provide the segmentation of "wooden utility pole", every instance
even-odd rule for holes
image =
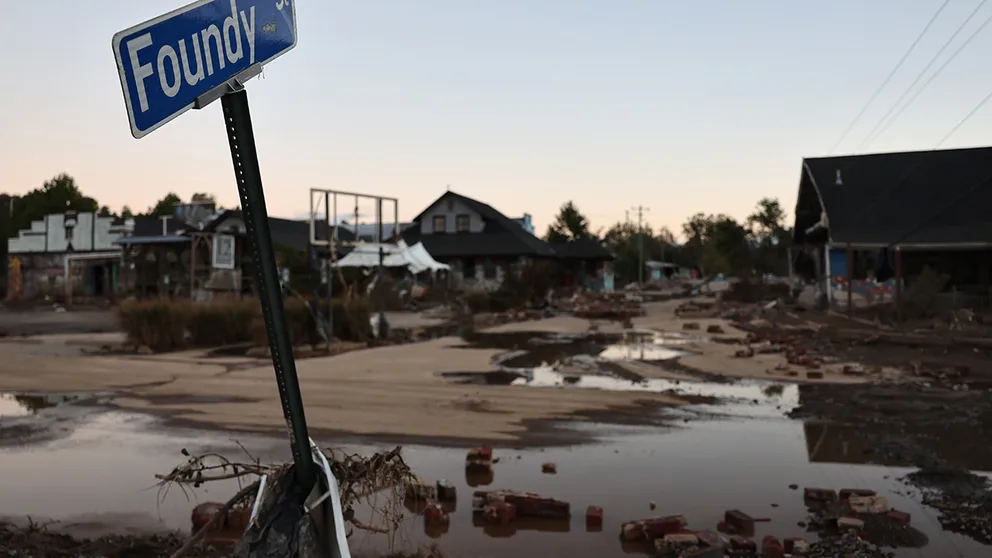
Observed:
[[[638,250],[639,254],[639,284],[644,284],[644,245],[643,222],[643,214],[648,211],[650,211],[650,208],[640,205],[639,206],[632,208],[631,211],[637,211]]]

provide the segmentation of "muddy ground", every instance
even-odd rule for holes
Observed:
[[[853,468],[835,488],[865,484],[905,496],[899,507],[913,507],[914,521],[929,537],[900,540],[904,532],[882,534],[881,544],[903,547],[898,556],[987,556],[964,541],[992,545],[992,497],[986,476],[971,471],[992,471],[992,369],[985,346],[966,343],[879,339],[877,328],[833,316],[821,317],[786,310],[717,316],[674,316],[678,301],[649,304],[648,315],[634,320],[634,327],[655,332],[647,335],[622,334],[619,326],[566,317],[500,326],[476,334],[299,361],[308,418],[317,437],[341,440],[387,440],[431,446],[424,452],[446,455],[444,465],[431,461],[425,469],[452,477],[461,458],[438,449],[488,442],[505,449],[537,448],[529,459],[553,459],[564,465],[555,479],[512,472],[512,488],[560,491],[582,509],[587,502],[622,511],[610,523],[652,514],[644,501],[630,502],[630,496],[647,491],[670,513],[692,513],[708,526],[728,506],[772,506],[776,536],[803,535],[794,525],[808,521],[801,505],[781,505],[795,495],[788,486],[826,483],[842,467]],[[26,418],[0,418],[0,446],[16,447],[71,436],[81,416],[104,409],[153,414],[172,426],[192,425],[244,432],[279,432],[283,421],[267,363],[239,356],[209,357],[196,352],[138,357],[80,356],[78,338],[61,337],[0,343],[0,358],[5,364],[0,389],[20,394],[15,405],[48,409],[52,401],[26,392],[83,391],[87,397]],[[70,543],[56,535],[20,531],[5,534],[27,550],[32,540]],[[631,436],[639,441],[602,450],[569,450],[572,444],[605,443]],[[605,555],[617,545],[583,532],[580,544]],[[632,486],[615,489],[628,496],[615,501],[599,486],[606,478],[618,483],[627,475]],[[123,538],[117,548],[95,547],[94,555],[125,556],[128,545],[148,542]],[[550,556],[565,546],[519,534]],[[494,539],[517,536],[490,532],[463,515],[459,518]],[[455,550],[475,549],[479,539],[455,539]],[[796,436],[805,444],[798,462],[788,446]],[[586,461],[608,467],[608,473],[595,475]],[[161,538],[155,551],[165,553],[172,539]],[[963,537],[945,540],[940,528]],[[737,485],[755,485],[756,495]],[[497,479],[506,478],[506,469],[497,469]],[[683,477],[699,487],[687,490]]]

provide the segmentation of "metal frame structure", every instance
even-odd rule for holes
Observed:
[[[384,256],[381,244],[387,241],[382,231],[385,223],[384,203],[391,203],[393,207],[393,226],[391,238],[399,237],[399,206],[397,198],[332,189],[311,188],[309,196],[310,210],[310,253],[314,253],[313,247],[327,247],[329,255],[324,265],[326,272],[326,289],[325,324],[327,340],[333,339],[333,274],[336,252],[339,247],[356,246],[367,243],[361,240],[359,206],[362,200],[371,200],[375,203],[374,230],[374,243],[380,245],[379,254],[380,274]],[[355,241],[342,241],[338,234],[338,215],[355,217],[353,222]],[[343,214],[338,213],[338,197],[354,201],[354,210]],[[384,335],[386,328],[384,309],[380,306],[378,312],[380,336]],[[313,306],[318,318],[321,318],[319,289],[315,289]],[[318,283],[323,275],[319,261],[313,261]],[[321,238],[317,223],[323,223],[327,231],[328,238]]]

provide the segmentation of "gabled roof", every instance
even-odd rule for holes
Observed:
[[[992,147],[891,153],[804,159],[796,215],[796,238],[801,241],[803,231],[819,219],[817,200],[828,217],[830,241],[837,243],[868,244],[957,245],[992,241],[992,223],[988,208],[992,206]]]
[[[613,260],[614,258],[610,251],[605,248],[600,241],[594,238],[580,238],[572,241],[557,243],[551,243],[552,248],[559,257],[563,259],[586,260]]]
[[[463,204],[476,213],[485,221],[485,229],[482,233],[435,234],[422,235],[420,227],[410,227],[402,234],[408,243],[423,242],[424,246],[431,255],[438,258],[488,256],[510,256],[555,257],[555,252],[548,243],[525,230],[516,222],[487,204],[449,190],[413,219],[413,223],[419,223],[428,210],[445,200],[452,199]]]
[[[306,251],[309,245],[310,237],[310,222],[305,220],[296,220],[268,217],[269,226],[273,244],[293,248],[300,251]],[[220,224],[232,217],[242,219],[242,210],[224,210],[205,225],[204,232],[214,232]],[[354,234],[345,226],[337,226],[337,232],[339,240],[348,241],[354,240]],[[327,238],[327,232],[329,228],[326,224],[317,222],[317,229],[320,238]]]

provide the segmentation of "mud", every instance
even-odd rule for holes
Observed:
[[[0,311],[0,337],[51,334],[66,334],[115,332],[119,330],[119,322],[115,313],[111,310],[56,311],[53,306],[48,306],[30,310],[6,310]]]
[[[861,487],[877,489],[894,507],[912,514],[912,535],[872,527],[879,543],[893,546],[897,557],[983,556],[989,551],[965,536],[944,532],[937,514],[918,502],[898,479],[914,472],[911,468],[862,464],[864,456],[840,455],[848,462],[839,464],[829,455],[812,456],[810,448],[818,442],[803,425],[774,411],[776,398],[798,396],[793,385],[757,405],[766,414],[749,420],[725,415],[664,428],[597,424],[596,417],[567,425],[606,441],[590,445],[536,449],[497,447],[498,462],[490,475],[469,474],[463,468],[465,448],[450,450],[435,447],[405,446],[405,460],[426,480],[447,479],[455,485],[459,498],[446,531],[429,528],[414,513],[408,513],[394,538],[358,533],[351,542],[356,555],[379,556],[391,550],[416,549],[435,542],[446,556],[615,556],[639,550],[618,542],[619,525],[624,521],[662,514],[686,514],[693,529],[714,529],[727,509],[739,508],[755,517],[768,517],[771,522],[759,524],[757,538],[769,534],[815,540],[822,530],[812,525],[801,493],[790,486]],[[162,495],[154,485],[153,474],[165,472],[182,461],[182,448],[195,454],[210,451],[245,460],[243,450],[224,432],[174,430],[148,417],[112,412],[96,415],[67,438],[50,443],[42,453],[29,447],[0,449],[5,475],[0,478],[0,515],[13,514],[59,520],[50,530],[87,524],[87,530],[77,535],[98,538],[121,524],[99,517],[122,511],[148,530],[188,530],[190,509],[201,501],[225,501],[237,488],[236,484],[213,483],[186,495],[176,489]],[[533,491],[572,503],[573,519],[563,522],[518,522],[509,528],[496,528],[475,518],[468,503],[472,490],[502,488]],[[288,460],[286,439],[238,435],[237,441],[263,462]],[[606,509],[602,531],[586,530],[583,512],[591,504]],[[363,445],[343,447],[345,451],[368,453],[378,448]],[[557,463],[557,475],[541,474],[544,462]],[[374,523],[371,510],[357,510],[358,516]],[[72,474],[58,474],[66,463],[73,464]]]

